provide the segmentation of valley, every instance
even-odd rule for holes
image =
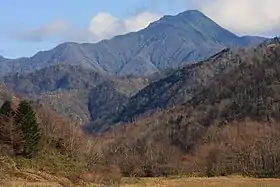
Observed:
[[[199,11],[189,10],[173,16],[164,16],[141,30],[121,35],[95,43],[63,43],[48,51],[42,51],[29,58],[8,59],[0,56],[0,186],[117,186],[130,187],[155,186],[234,187],[279,187],[280,168],[280,37],[266,38],[254,36],[239,36],[224,28]]]
[[[143,112],[169,107],[188,100],[195,94],[196,87],[219,72],[215,68],[219,69],[223,66],[235,66],[235,63],[226,62],[226,58],[230,61],[238,61],[238,53],[234,52],[240,48],[251,47],[263,42],[267,38],[248,36],[240,37],[223,28],[199,11],[191,10],[172,16],[165,16],[150,25],[146,28],[137,32],[119,36],[93,44],[64,43],[48,51],[42,51],[29,58],[9,59],[4,58],[0,59],[0,69],[1,73],[0,80],[7,88],[17,93],[31,98],[49,106],[62,115],[71,119],[80,125],[84,125],[89,132],[103,131],[113,124],[139,116],[133,114],[128,114],[126,110],[142,115]],[[196,69],[196,65],[183,67],[209,58],[210,65],[201,70]],[[160,93],[168,90],[162,99],[155,99]],[[142,93],[148,95],[151,99],[143,98]],[[122,43],[127,44],[121,48],[116,47]],[[136,110],[130,110],[131,106],[136,106]],[[191,75],[198,72],[198,76]],[[174,88],[167,88],[170,84]],[[216,54],[225,55],[220,57]],[[96,100],[92,99],[93,94]],[[172,94],[176,97],[171,98]],[[220,51],[229,51],[224,53]]]

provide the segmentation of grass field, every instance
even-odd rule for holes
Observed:
[[[140,180],[133,184],[123,184],[123,187],[145,187],[143,186],[152,187],[280,187],[280,180],[274,179],[262,179],[240,178],[235,177],[237,178],[231,177],[233,178],[191,178],[169,179],[144,179]]]
[[[228,178],[175,178],[174,179],[168,178],[160,178],[138,179],[124,179],[120,187],[280,187],[280,180],[276,179],[258,179],[244,178],[232,177]],[[71,184],[67,179],[59,178],[49,175],[41,173],[35,173],[24,172],[26,173],[21,173],[13,178],[3,180],[0,184],[1,187],[34,187],[38,186],[47,187],[70,187],[75,185]],[[84,184],[79,186],[97,187],[98,185],[89,184],[89,185]],[[113,184],[112,187],[116,187]]]

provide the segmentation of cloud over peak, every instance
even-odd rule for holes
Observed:
[[[94,36],[95,36],[97,40],[103,39],[107,39],[117,35],[125,34],[126,33],[138,31],[146,27],[152,22],[157,21],[160,17],[160,16],[154,13],[147,12],[143,12],[133,16],[123,19],[121,19],[117,18],[106,12],[101,12],[92,18],[89,28],[89,29]]]
[[[106,12],[100,12],[92,18],[88,28],[79,28],[73,25],[69,22],[64,20],[59,20],[48,23],[36,28],[31,28],[26,26],[16,29],[11,35],[12,38],[18,41],[33,42],[39,42],[43,40],[50,39],[57,39],[61,40],[61,42],[65,41],[84,42],[95,42],[99,41],[103,39],[108,39],[113,37],[117,35],[125,34],[125,33],[138,31],[148,26],[150,23],[155,21],[161,17],[156,14],[148,12],[143,12],[133,16],[123,19],[118,18]]]
[[[200,9],[207,15],[214,20],[219,24],[228,29],[238,34],[261,35],[274,35],[276,31],[280,31],[280,13],[279,9],[280,5],[280,0],[202,0],[199,5]]]
[[[159,0],[151,0],[153,6],[158,5],[164,2],[172,3],[176,3],[185,1],[187,5],[186,9],[190,8],[200,10],[216,22],[225,28],[237,34],[244,35],[255,35],[274,36],[280,34],[280,11],[278,10],[280,6],[280,0],[181,0],[175,1],[167,0],[163,1]],[[58,20],[48,23],[36,28],[24,26],[16,29],[11,35],[13,39],[19,41],[38,42],[51,39],[61,42],[67,41],[82,42],[96,42],[104,39],[108,39],[125,33],[138,31],[146,27],[151,23],[159,19],[161,15],[149,11],[146,9],[134,15],[124,18],[119,18],[107,12],[100,12],[90,19],[87,27],[82,28],[72,24],[68,21],[62,20]]]

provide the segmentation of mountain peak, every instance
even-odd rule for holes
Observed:
[[[64,49],[68,48],[75,47],[79,46],[79,44],[74,42],[65,42],[61,44],[56,47],[56,48],[60,49]]]
[[[206,16],[206,18],[208,17],[201,12],[197,10],[187,10],[187,11],[180,13],[176,15],[167,15],[163,16],[160,20],[155,22],[155,23],[165,21],[174,21],[175,19],[188,18],[194,17],[197,18],[205,18]]]
[[[205,16],[203,13],[198,10],[188,10],[186,11],[185,11],[181,13],[177,14],[180,15],[200,15],[201,17],[201,15]]]

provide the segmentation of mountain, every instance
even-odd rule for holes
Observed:
[[[77,124],[82,125],[86,125],[91,121],[91,125],[87,128],[89,132],[95,129],[104,128],[100,126],[107,126],[106,121],[112,121],[115,113],[119,112],[121,106],[128,101],[129,98],[148,84],[148,81],[140,78],[136,79],[131,79],[119,80],[111,81],[111,80],[103,82],[98,85],[94,87],[90,87],[81,89],[75,89],[55,91],[51,92],[34,95],[32,99],[46,106],[48,106],[59,114],[67,117]]]
[[[152,111],[168,108],[187,101],[191,99],[216,75],[220,73],[226,68],[226,72],[230,70],[238,65],[240,57],[238,56],[232,50],[226,49],[221,52],[213,56],[206,61],[190,65],[178,70],[173,72],[169,75],[164,78],[152,83],[140,91],[134,96],[130,98],[128,102],[123,108],[119,114],[119,119],[116,119],[116,122],[123,121],[130,121],[135,119],[142,115],[146,114]]]
[[[95,71],[90,69],[86,69],[80,66],[72,66],[63,64],[65,65],[59,65],[48,67],[29,73],[23,74],[9,75],[3,78],[3,82],[5,83],[6,87],[15,92],[28,97],[35,101],[50,107],[52,109],[58,113],[67,117],[79,124],[84,124],[93,121],[100,121],[101,114],[104,114],[115,111],[119,104],[119,96],[122,96],[122,99],[128,100],[133,95],[146,86],[151,81],[146,78],[124,77],[114,77],[98,73]],[[106,98],[109,94],[111,98]]]
[[[20,121],[12,115],[6,115],[1,118],[0,144],[3,164],[2,171],[8,175],[1,175],[1,179],[10,177],[14,180],[19,177],[25,183],[35,177],[44,178],[44,182],[50,178],[66,186],[73,185],[64,179],[59,179],[47,173],[66,177],[75,184],[85,185],[87,181],[93,182],[97,181],[105,185],[109,185],[115,181],[117,186],[123,177],[189,176],[195,174],[202,177],[225,176],[231,176],[236,175],[252,177],[280,177],[279,163],[280,159],[279,139],[280,135],[280,100],[279,96],[280,64],[280,39],[276,38],[259,45],[258,47],[235,51],[226,50],[199,64],[188,66],[189,70],[184,72],[190,75],[199,73],[198,67],[206,71],[210,61],[219,65],[213,76],[206,72],[207,79],[200,75],[202,82],[196,92],[195,96],[174,106],[138,118],[131,123],[115,128],[111,131],[94,138],[85,136],[78,127],[48,108],[41,105],[33,105],[36,110],[42,136],[37,156],[25,159],[23,154],[16,154],[23,149],[17,145],[30,146],[25,142],[17,139],[24,134],[20,130]],[[115,96],[110,94],[115,92],[115,83],[106,82],[94,87],[106,94],[98,95],[92,94],[93,100],[103,96],[100,103]],[[8,90],[3,84],[0,88],[0,96]],[[169,84],[178,84],[178,81],[170,81]],[[119,99],[124,95],[119,94]]]
[[[96,86],[106,81],[110,80],[109,77],[101,75],[94,71],[85,69],[81,67],[76,66],[62,65],[57,65],[38,70],[30,73],[24,74],[12,74],[5,77],[3,81],[7,87],[15,92],[28,97],[35,101],[45,105],[56,111],[56,112],[69,118],[76,123],[81,124],[90,121],[90,116],[87,105],[90,90]]]
[[[128,101],[129,97],[129,96],[119,91],[118,88],[114,82],[107,82],[103,84],[101,84],[91,91],[89,98],[88,107],[89,112],[90,110],[91,121],[92,121],[90,125],[86,126],[85,126],[87,132],[98,131],[103,131],[103,129],[107,129],[109,124],[108,124],[115,115],[115,114],[119,113],[120,110],[123,105]]]
[[[111,79],[107,76],[101,75],[94,71],[86,69],[80,66],[60,65],[56,65],[35,71],[30,73],[24,74],[15,74],[17,75],[12,74],[5,76],[3,80],[8,88],[16,92],[28,95],[30,96],[45,93],[62,90],[81,89],[91,88],[105,81]]]
[[[72,121],[74,123],[78,125],[82,125],[91,121],[90,114],[90,112],[88,108],[89,96],[89,90],[84,89],[80,90],[75,89],[73,90],[63,90],[45,93],[39,94],[35,96],[32,97],[32,100],[41,105],[48,107],[57,113]]]
[[[260,43],[264,42],[264,38],[263,37],[253,36],[254,37],[250,36],[245,36],[241,37],[244,42],[248,44],[254,45],[257,44],[262,44]]]
[[[256,49],[246,53],[245,56],[246,60],[235,69],[228,73],[217,76],[213,79],[203,91],[186,104],[190,106],[201,106],[199,105],[211,106],[209,111],[207,113],[207,118],[219,119],[223,123],[227,123],[234,120],[243,120],[247,118],[253,119],[255,121],[273,122],[274,120],[279,121],[280,117],[279,110],[279,99],[278,92],[279,94],[280,66],[280,38],[275,38],[275,39],[261,45]],[[210,120],[206,123],[214,122]]]
[[[8,74],[13,73],[17,73],[24,72],[24,67],[29,66],[29,68],[33,68],[32,67],[26,64],[24,64],[28,62],[29,58],[10,59],[9,59],[3,57],[1,58],[0,59],[0,78],[1,78]]]
[[[230,64],[236,59],[236,65],[222,67],[223,71],[209,78],[203,87],[190,99],[177,105],[136,118],[133,122],[113,129],[104,138],[113,139],[109,153],[112,162],[131,175],[146,176],[165,175],[169,173],[175,173],[179,170],[184,173],[199,173],[206,176],[229,176],[235,173],[259,177],[279,175],[280,171],[276,160],[280,160],[279,138],[280,130],[279,126],[280,114],[279,82],[280,78],[280,39],[276,38],[262,44],[255,48],[240,51],[236,54],[241,56],[235,59],[235,55],[228,59],[228,51],[218,55],[218,57],[227,56],[224,60]],[[205,61],[198,65],[206,71],[209,63]],[[218,61],[222,62],[223,58]]]
[[[122,109],[115,122],[128,121],[135,120],[140,116],[156,110],[160,110],[173,107],[198,97],[197,94],[205,90],[209,83],[216,75],[225,74],[233,70],[241,64],[245,63],[249,58],[251,56],[256,56],[254,51],[257,50],[259,56],[265,56],[267,51],[267,47],[271,42],[270,40],[269,43],[264,43],[256,48],[252,48],[236,50],[227,49],[213,56],[207,60],[191,65],[187,66],[156,82],[152,83],[132,97]],[[277,41],[277,39],[271,41]]]
[[[102,74],[124,76],[128,75],[145,76],[164,71],[167,69],[175,69],[188,63],[205,59],[226,48],[244,47],[257,44],[265,39],[258,37],[240,37],[221,27],[199,11],[191,10],[179,14],[174,16],[164,16],[159,20],[151,24],[146,28],[137,32],[129,33],[125,35],[119,36],[93,44],[64,43],[49,51],[40,52],[30,58],[23,58],[14,60],[10,59],[4,59],[0,60],[1,75],[18,72],[19,73],[28,73],[48,67],[64,64],[74,66],[80,66],[86,69],[90,69]]]

